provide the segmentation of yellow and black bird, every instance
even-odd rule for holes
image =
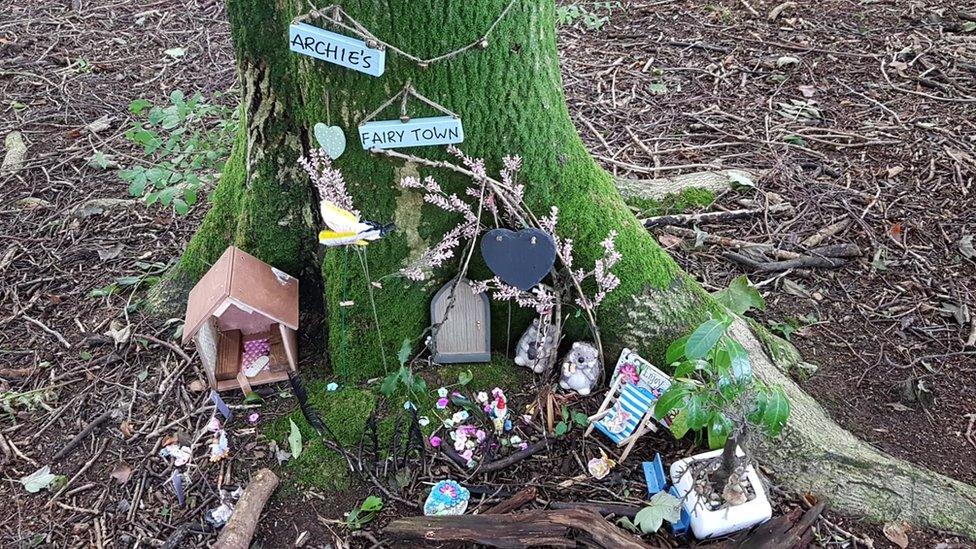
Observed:
[[[322,200],[320,206],[322,218],[328,229],[319,232],[319,242],[329,247],[335,247],[352,245],[367,246],[370,242],[378,240],[396,229],[393,223],[385,225],[370,221],[361,221],[359,215],[344,209],[328,200]]]

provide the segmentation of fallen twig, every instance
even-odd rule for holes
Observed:
[[[789,204],[776,204],[766,208],[745,209],[722,211],[715,211],[692,214],[678,214],[652,217],[640,220],[647,229],[662,225],[681,226],[687,226],[702,223],[711,223],[751,217],[767,213],[777,213],[793,209]]]
[[[502,501],[484,512],[483,514],[503,514],[511,512],[532,501],[536,498],[538,492],[536,487],[531,486],[518,492],[514,495],[507,499]]]
[[[56,462],[70,453],[98,427],[112,417],[115,412],[116,408],[111,408],[98,416],[90,422],[60,450],[51,458],[52,462]]]
[[[44,324],[40,321],[22,313],[24,319],[39,327],[47,333],[54,336],[65,348],[70,349],[72,346],[60,333]]]
[[[614,515],[620,517],[634,518],[641,509],[640,507],[613,503],[577,502],[569,502],[553,501],[549,504],[552,509],[582,509],[598,513],[603,516],[610,515]]]

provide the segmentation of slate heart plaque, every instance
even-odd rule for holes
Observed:
[[[334,160],[338,158],[345,151],[346,145],[346,138],[341,128],[337,126],[328,126],[322,123],[317,123],[314,127],[314,135],[320,147],[325,150],[329,157]]]
[[[551,236],[540,229],[532,228],[516,232],[506,229],[495,229],[487,232],[482,240],[481,247],[483,257],[488,267],[503,281],[524,291],[528,291],[542,280],[552,270],[556,257],[556,246]]]

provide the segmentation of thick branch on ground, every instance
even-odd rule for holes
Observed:
[[[755,373],[769,385],[783,387],[791,403],[792,410],[788,425],[781,439],[764,445],[757,454],[761,463],[773,470],[779,482],[800,493],[810,492],[827,497],[833,508],[864,515],[882,522],[908,521],[914,524],[957,533],[976,539],[976,487],[952,479],[887,455],[859,439],[835,423],[818,403],[770,361],[744,321],[737,320],[729,332],[749,350]]]
[[[718,170],[692,173],[669,177],[651,179],[615,178],[616,186],[624,198],[632,198],[660,200],[671,194],[679,194],[685,190],[693,188],[703,189],[718,193],[730,187],[730,174],[738,174],[752,180],[756,180],[756,174],[745,170]]]
[[[278,485],[279,479],[270,469],[261,469],[251,480],[235,507],[231,517],[221,532],[214,546],[215,549],[247,549],[255,532],[262,511],[266,503]]]
[[[384,533],[396,539],[427,542],[458,542],[477,543],[492,547],[517,548],[542,546],[551,547],[577,547],[576,541],[566,537],[573,531],[585,533],[593,545],[610,549],[649,549],[653,548],[635,537],[610,524],[595,512],[578,509],[551,511],[531,511],[519,514],[447,516],[435,517],[411,517],[395,520],[384,529]]]

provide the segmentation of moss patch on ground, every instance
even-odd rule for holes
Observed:
[[[398,421],[405,410],[404,406],[408,401],[417,407],[419,415],[429,417],[432,421],[423,431],[426,437],[437,427],[438,421],[434,412],[438,388],[446,387],[450,390],[460,390],[459,375],[469,371],[473,377],[465,387],[465,391],[489,391],[497,386],[508,392],[531,382],[532,373],[528,369],[517,367],[511,359],[497,353],[488,364],[455,364],[431,367],[419,374],[428,384],[425,392],[409,392],[401,383],[389,399],[380,393],[381,380],[363,386],[341,386],[335,391],[327,391],[328,379],[316,380],[308,383],[309,404],[320,414],[324,422],[345,447],[358,447],[370,419],[376,413],[378,420],[376,427],[380,448],[388,448]],[[266,425],[262,430],[267,439],[276,441],[279,447],[287,451],[290,421],[294,421],[301,431],[304,445],[301,455],[285,464],[286,489],[312,487],[330,494],[348,489],[352,480],[344,458],[327,447],[296,406],[292,412]],[[405,425],[403,418],[399,424]]]
[[[642,218],[685,213],[695,209],[709,206],[715,201],[715,193],[707,189],[690,187],[677,194],[669,194],[660,200],[632,197],[624,199],[627,205],[637,210],[637,217]]]

